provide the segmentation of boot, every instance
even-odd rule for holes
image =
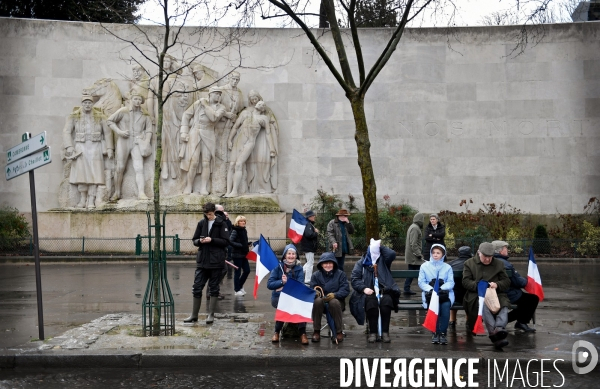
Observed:
[[[388,332],[383,332],[382,335],[382,342],[385,343],[390,343],[391,341],[391,339]]]
[[[440,333],[439,336],[439,343],[442,345],[447,345],[448,343],[447,336],[446,338],[446,333]]]
[[[320,342],[320,330],[315,330],[313,333],[312,338],[312,342]]]
[[[215,296],[211,296],[209,303],[209,314],[206,320],[206,324],[212,324],[214,321],[214,314],[218,300],[219,299]]]
[[[373,333],[370,333],[368,337],[368,342],[371,343],[375,343],[377,339],[377,334]]]
[[[197,322],[198,320],[198,313],[200,309],[202,299],[200,298],[194,297],[193,300],[193,307],[191,315],[182,322],[187,323]]]
[[[84,208],[86,207],[87,191],[83,192],[84,191],[80,191],[80,200],[77,205],[76,207],[79,208]]]
[[[90,209],[94,209],[95,207],[95,196],[91,195],[88,195],[87,204],[87,208]]]

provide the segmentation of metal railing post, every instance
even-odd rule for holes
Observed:
[[[86,253],[85,252],[85,238],[86,237],[82,236],[82,254]]]
[[[29,255],[33,255],[33,238],[31,235],[29,238]]]
[[[180,255],[180,239],[177,233],[174,238],[174,250],[176,255]]]
[[[135,255],[141,255],[142,247],[142,239],[140,234],[138,234],[135,239]]]

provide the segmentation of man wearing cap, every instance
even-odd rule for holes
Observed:
[[[474,330],[476,321],[478,318],[479,298],[478,293],[478,282],[483,280],[489,282],[489,288],[495,288],[501,308],[497,314],[493,314],[484,304],[483,311],[483,321],[488,331],[490,339],[496,348],[500,349],[508,344],[506,338],[508,334],[505,328],[508,322],[508,309],[510,306],[510,302],[506,293],[510,285],[510,280],[504,269],[504,264],[499,260],[494,257],[494,246],[488,242],[484,242],[480,244],[478,252],[474,257],[466,261],[464,265],[462,284],[466,291],[463,303],[467,317],[467,323],[470,331]]]
[[[115,194],[111,197],[112,202],[121,198],[121,186],[124,172],[130,154],[132,158],[135,174],[138,193],[138,199],[143,200],[149,199],[144,192],[145,182],[143,166],[143,158],[150,156],[152,152],[151,139],[152,141],[152,121],[148,113],[141,109],[141,105],[144,101],[144,97],[139,94],[136,90],[132,90],[130,94],[130,106],[121,108],[114,113],[108,118],[107,123],[117,137],[116,148]]]
[[[526,287],[528,280],[520,275],[509,261],[508,242],[497,240],[492,242],[494,249],[494,257],[502,262],[506,270],[512,272],[510,278],[511,282],[507,294],[511,304],[514,304],[518,307],[508,313],[508,323],[516,320],[515,329],[519,329],[528,332],[535,332],[535,329],[528,326],[529,321],[532,319],[539,302],[539,298],[535,294],[524,293],[521,289]]]
[[[305,253],[306,262],[303,268],[305,277],[304,280],[305,284],[309,283],[312,277],[314,261],[314,254],[318,247],[319,230],[314,225],[316,219],[316,215],[313,210],[308,210],[305,215],[309,222],[306,226],[300,244],[301,250]]]
[[[215,133],[215,125],[222,118],[225,113],[225,107],[220,103],[221,97],[221,90],[217,87],[211,87],[209,91],[209,99],[202,98],[194,103],[191,107],[187,109],[183,115],[181,127],[181,141],[187,143],[187,159],[181,163],[181,169],[187,172],[187,184],[183,194],[191,194],[193,191],[193,186],[197,171],[201,173],[200,195],[209,195],[208,186],[211,174],[214,166],[216,142]]]
[[[103,155],[107,155],[109,159],[113,159],[113,152],[114,148],[112,135],[106,123],[106,118],[99,109],[93,109],[93,98],[89,95],[83,95],[81,100],[82,104],[81,108],[75,109],[73,113],[68,116],[63,131],[63,141],[65,149],[65,157],[74,161],[70,173],[69,182],[76,185],[81,197],[76,207],[90,209],[95,208],[96,186],[105,184],[104,164]],[[103,149],[102,139],[105,139],[105,149]],[[75,131],[74,144],[71,134]]]
[[[345,255],[352,252],[353,248],[352,242],[349,235],[354,233],[354,227],[347,217],[351,214],[345,209],[341,209],[336,213],[336,217],[329,222],[327,226],[327,236],[328,240],[331,245],[337,261],[338,268],[344,272]]]

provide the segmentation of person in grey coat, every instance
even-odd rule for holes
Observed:
[[[327,237],[330,244],[335,255],[338,267],[340,270],[344,271],[345,256],[353,251],[353,246],[352,241],[349,235],[354,234],[354,227],[347,217],[351,214],[345,209],[341,209],[336,213],[336,217],[329,222],[327,226]]]
[[[419,270],[422,263],[424,264],[422,252],[422,230],[424,219],[424,215],[418,212],[413,219],[413,223],[409,228],[407,232],[405,251],[405,261],[408,266],[408,270]],[[404,291],[405,295],[413,295],[417,293],[411,291],[410,288],[413,278],[406,278],[404,285]]]

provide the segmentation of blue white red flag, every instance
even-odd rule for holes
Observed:
[[[423,326],[430,331],[434,333],[437,332],[437,323],[439,312],[439,278],[436,278],[436,282],[435,282],[427,313]]]
[[[532,247],[530,247],[529,256],[529,261],[527,278],[528,280],[527,284],[524,289],[529,293],[534,294],[538,297],[540,302],[544,300],[544,295],[541,278],[534,255]]]
[[[258,252],[259,246],[258,248],[259,241],[255,241],[254,243],[253,241],[253,246],[252,250],[250,250],[246,256],[247,260],[251,260],[256,262],[258,258]]]
[[[290,222],[290,226],[288,232],[288,236],[292,241],[295,244],[299,243],[303,236],[306,225],[310,222],[304,216],[294,209],[293,211],[292,218]]]
[[[270,274],[271,270],[278,266],[278,260],[275,254],[272,249],[268,243],[261,234],[258,245],[255,247],[259,247],[258,248],[256,256],[256,272],[254,290],[253,295],[255,300],[257,298],[257,294],[260,282],[266,275]]]
[[[275,315],[275,320],[290,323],[299,323],[312,322],[312,312],[315,295],[315,290],[310,289],[302,283],[289,277],[280,294],[277,309]]]
[[[475,325],[472,332],[479,335],[485,334],[485,328],[483,324],[483,319],[482,315],[483,311],[483,308],[485,304],[485,297],[486,291],[489,286],[488,281],[480,280],[477,285],[478,293],[478,316],[476,320]]]

